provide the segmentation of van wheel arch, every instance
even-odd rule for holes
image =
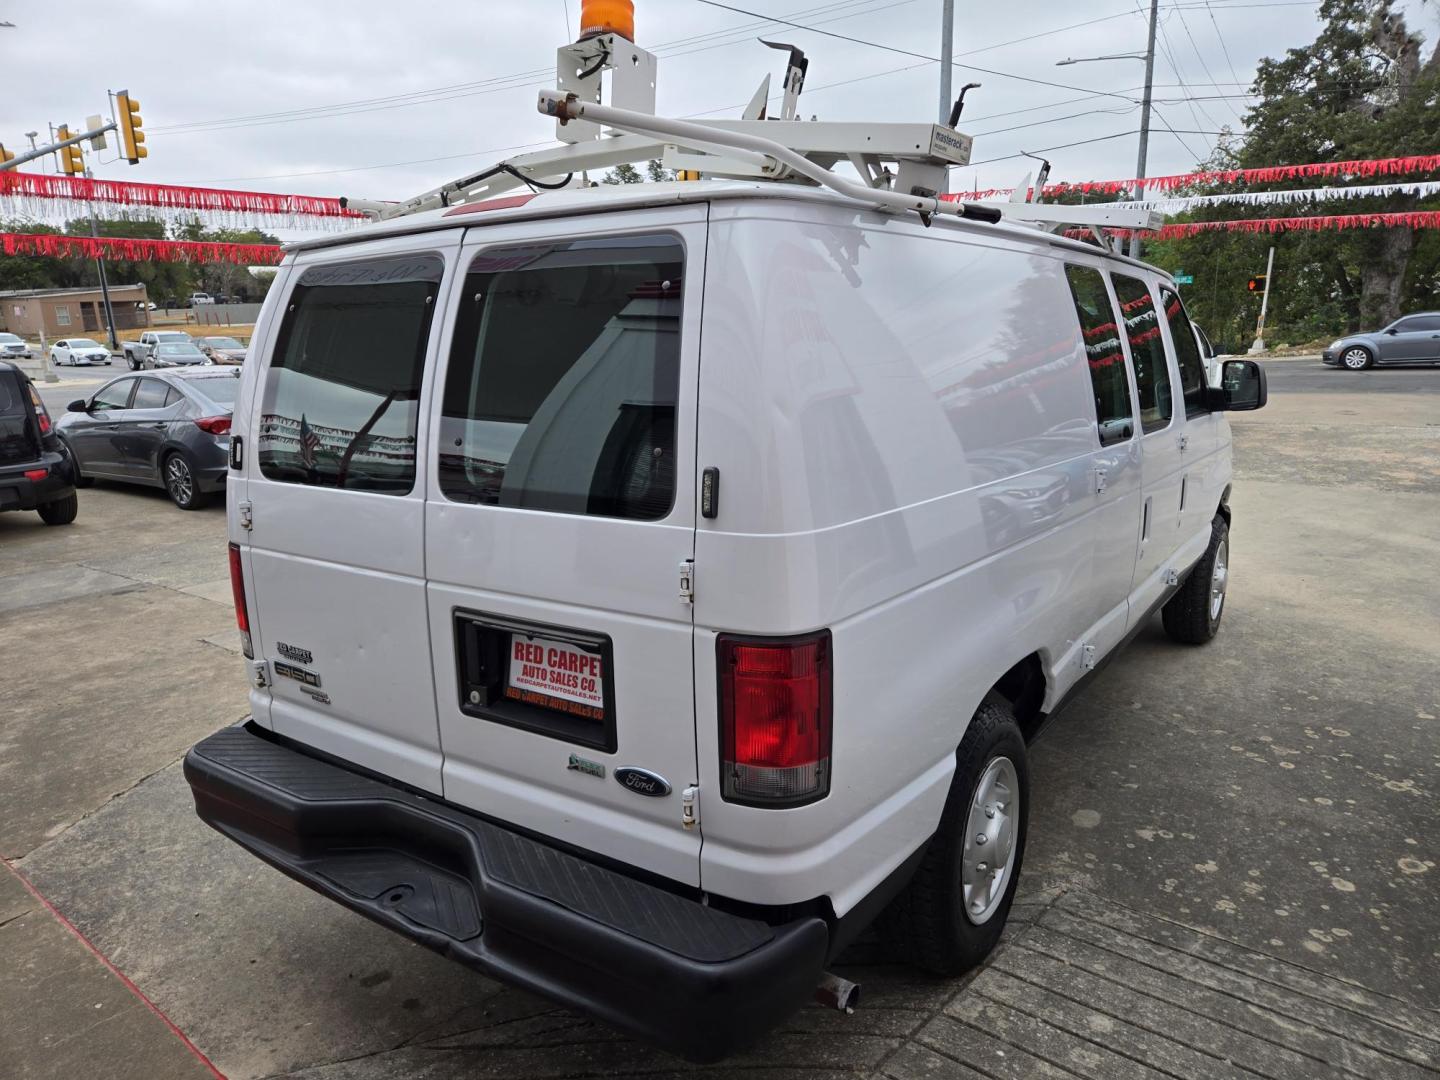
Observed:
[[[1006,700],[1027,744],[1035,737],[1044,721],[1043,707],[1047,686],[1044,668],[1038,653],[1031,653],[1010,668],[995,684],[991,691]]]

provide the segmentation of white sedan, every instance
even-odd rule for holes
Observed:
[[[93,364],[111,365],[112,359],[108,349],[92,339],[75,338],[56,341],[50,348],[50,360],[53,365],[86,366]]]

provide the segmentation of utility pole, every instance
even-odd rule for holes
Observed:
[[[1265,285],[1262,295],[1262,304],[1257,324],[1256,337],[1249,350],[1249,354],[1257,354],[1263,352],[1265,348],[1263,337],[1264,327],[1268,305],[1268,295],[1271,285],[1275,248],[1271,246],[1268,253],[1265,280]]]
[[[952,96],[954,0],[942,0],[942,22],[940,59],[939,116],[938,122],[943,126],[948,123],[953,101]]]
[[[103,305],[111,352],[119,351],[119,346],[111,301],[108,289],[108,281],[103,257],[97,255],[95,260],[102,296]],[[98,227],[94,212],[93,200],[89,200],[87,207],[92,238],[99,238]],[[91,171],[87,166],[84,173],[85,179],[93,179]]]
[[[1148,143],[1151,115],[1155,50],[1159,0],[1151,0],[1147,49],[1145,55],[1145,72],[1136,176],[1143,181],[1146,175]],[[1130,238],[1129,254],[1133,259],[1141,256],[1141,239],[1138,231],[1133,231]],[[1145,186],[1142,182],[1137,187],[1136,199],[1143,199]]]

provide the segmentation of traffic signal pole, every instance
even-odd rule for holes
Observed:
[[[1271,246],[1268,253],[1264,289],[1262,295],[1262,304],[1257,324],[1256,337],[1249,350],[1249,354],[1257,354],[1263,352],[1265,348],[1263,337],[1273,266],[1275,248]]]
[[[108,288],[107,274],[103,257],[97,255],[95,260],[102,297],[103,305],[111,352],[118,351],[120,347],[117,338],[114,315]],[[100,238],[92,200],[87,205],[91,234],[93,238]],[[87,168],[84,174],[87,179],[92,179],[91,171]]]
[[[57,151],[95,138],[108,132],[117,130],[117,123],[111,122],[94,129],[50,143],[24,154],[15,155],[0,163],[0,170],[14,169],[30,161],[44,157]]]

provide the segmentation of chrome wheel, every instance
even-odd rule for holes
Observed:
[[[1370,360],[1370,354],[1364,348],[1354,347],[1345,351],[1342,356],[1342,362],[1347,369],[1354,370],[1362,370],[1369,366]]]
[[[1217,549],[1214,558],[1210,586],[1210,599],[1209,616],[1212,623],[1218,620],[1224,603],[1228,576],[1228,540],[1222,540]]]
[[[1014,865],[1019,808],[1019,784],[1015,766],[1009,758],[1001,756],[990,761],[977,784],[969,804],[962,868],[962,891],[966,918],[974,925],[984,925],[999,907],[1007,891]]]
[[[165,471],[166,487],[174,502],[183,507],[190,503],[194,494],[194,481],[187,462],[178,454],[171,457],[167,462]]]

